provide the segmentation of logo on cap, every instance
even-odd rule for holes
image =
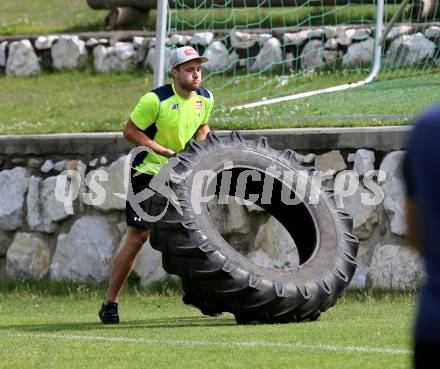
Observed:
[[[187,56],[199,56],[199,55],[196,50],[192,49],[186,49],[185,51],[184,49],[184,54]]]

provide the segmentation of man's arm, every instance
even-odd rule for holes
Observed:
[[[406,200],[405,207],[407,230],[407,236],[410,246],[417,251],[421,252],[419,242],[417,226],[417,221],[416,205],[413,199],[407,198]]]
[[[143,146],[148,148],[160,155],[167,157],[171,157],[175,152],[160,145],[153,140],[149,137],[135,125],[133,121],[129,118],[127,121],[125,126],[123,130],[123,134],[124,138],[138,146]]]
[[[201,141],[205,140],[208,133],[209,133],[210,129],[207,123],[201,125],[198,129],[196,133],[196,137],[197,141]]]

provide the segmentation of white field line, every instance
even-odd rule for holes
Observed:
[[[134,338],[124,337],[87,336],[69,335],[41,334],[23,333],[12,333],[8,334],[0,334],[0,337],[19,337],[64,340],[75,340],[132,343],[138,344],[153,345],[186,346],[209,346],[232,347],[270,348],[303,349],[315,351],[353,352],[362,353],[377,353],[384,354],[407,355],[412,353],[410,350],[385,348],[380,348],[357,346],[349,346],[318,344],[314,345],[312,344],[290,343],[255,341],[247,341],[237,342],[231,341],[225,342],[219,341],[181,340],[159,339]]]

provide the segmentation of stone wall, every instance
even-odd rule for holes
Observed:
[[[0,275],[15,278],[39,278],[48,276],[55,280],[103,282],[107,280],[113,255],[125,238],[124,165],[129,147],[121,152],[124,141],[120,135],[116,138],[98,140],[102,146],[87,147],[91,142],[81,144],[81,135],[63,136],[58,145],[42,145],[42,150],[34,150],[38,143],[57,139],[55,135],[47,136],[24,137],[20,148],[20,137],[6,138],[0,143],[0,191],[2,198],[0,205]],[[355,194],[345,198],[341,207],[354,216],[354,233],[360,240],[357,271],[352,282],[352,287],[378,286],[383,287],[415,288],[424,276],[420,259],[405,245],[404,196],[401,171],[404,152],[398,145],[389,143],[379,129],[375,129],[379,144],[368,148],[347,148],[351,143],[329,139],[336,130],[320,129],[320,145],[311,150],[297,150],[296,161],[306,165],[314,165],[319,171],[334,170],[337,174],[352,169],[361,184]],[[237,249],[258,264],[284,269],[298,264],[296,248],[291,237],[279,222],[256,206],[240,205],[233,201],[228,205],[211,206],[211,216],[222,236]],[[140,275],[143,285],[165,277],[158,252],[148,246],[143,248],[134,269]],[[82,180],[78,183],[80,196],[72,201],[71,210],[56,199],[62,189],[56,187],[58,174],[65,169],[78,171]],[[108,173],[108,180],[100,182],[107,194],[104,203],[97,205],[89,205],[85,193],[93,194],[91,181],[85,179],[90,172],[98,168]],[[302,130],[284,130],[284,135],[276,136],[277,132],[265,131],[274,147],[295,149],[294,140]],[[372,182],[383,191],[383,198],[378,205],[365,205],[361,198],[372,195]],[[385,178],[380,176],[368,183],[366,177],[369,170],[381,170],[386,174]],[[311,136],[303,135],[302,144],[314,141]],[[371,130],[365,129],[370,138],[376,136]],[[96,153],[103,147],[109,147],[107,152]],[[325,184],[331,187],[334,183],[332,178]],[[63,144],[63,140],[71,142],[71,146]],[[28,152],[31,146],[35,152]],[[388,151],[382,147],[392,147]],[[398,136],[396,131],[391,137]]]
[[[246,69],[250,72],[274,70],[284,68],[288,72],[313,69],[332,69],[337,68],[350,69],[371,64],[374,45],[374,27],[343,26],[342,27],[306,28],[294,31],[281,31],[277,30],[272,33],[254,33],[238,30],[222,33],[204,32],[188,34],[173,34],[166,40],[166,66],[172,46],[192,45],[211,59],[204,66],[206,70],[212,72],[227,71],[236,68]],[[113,71],[123,72],[135,68],[153,68],[155,57],[155,37],[135,36],[120,42],[120,36],[97,38],[72,35],[51,35],[34,38],[10,41],[0,38],[0,74],[15,76],[30,76],[39,74],[45,71],[79,69],[90,66],[98,73]],[[394,27],[386,37],[384,63],[388,65],[408,66],[416,65],[423,60],[431,59],[439,66],[440,27],[436,24],[411,26],[401,25]]]

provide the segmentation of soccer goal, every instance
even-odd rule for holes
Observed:
[[[242,120],[273,120],[275,116],[277,121],[325,119],[333,120],[358,119],[403,120],[440,98],[439,69],[440,24],[435,22],[439,14],[435,1],[419,1],[397,0],[390,2],[383,0],[300,0],[295,1],[267,0],[231,1],[201,0],[190,2],[179,0],[165,1],[159,0],[157,16],[157,59],[154,84],[162,84],[170,48],[191,44],[211,59],[204,67],[204,85],[215,93],[217,109],[222,111],[220,119],[233,122],[238,117]]]

